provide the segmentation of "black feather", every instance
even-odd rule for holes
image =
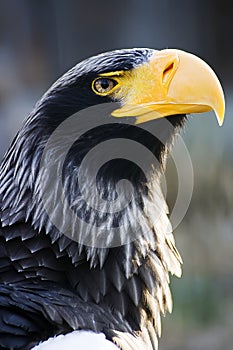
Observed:
[[[154,186],[159,183],[159,176],[163,169],[166,153],[176,131],[183,126],[185,116],[175,116],[167,118],[173,127],[165,128],[162,119],[150,124],[151,128],[161,135],[163,142],[144,129],[130,124],[113,122],[107,114],[100,117],[109,121],[98,127],[89,128],[71,147],[63,165],[60,155],[72,135],[64,133],[60,135],[60,142],[47,154],[48,164],[52,162],[62,169],[62,179],[69,205],[77,216],[73,222],[68,222],[64,205],[61,211],[58,184],[55,174],[52,178],[45,167],[40,171],[42,153],[51,134],[69,116],[88,107],[110,102],[109,98],[95,95],[90,88],[91,82],[98,74],[116,70],[130,70],[148,61],[154,50],[146,49],[133,49],[116,51],[94,57],[80,63],[73,68],[55,83],[41,99],[17,135],[3,160],[0,170],[0,217],[2,224],[0,234],[0,348],[15,349],[28,349],[34,344],[56,334],[68,332],[73,329],[88,329],[106,334],[107,338],[113,340],[124,350],[145,348],[154,349],[157,345],[157,337],[160,333],[160,313],[170,308],[169,280],[168,275],[169,271],[176,272],[180,263],[177,253],[172,243],[168,243],[166,233],[155,227],[146,213],[145,208],[153,210],[153,200]],[[127,207],[115,213],[101,212],[83,202],[77,178],[82,160],[94,147],[102,142],[113,139],[128,139],[142,144],[153,157],[149,158],[146,174],[133,162],[119,158],[107,162],[103,165],[94,180],[91,164],[86,170],[86,186],[91,188],[96,185],[101,198],[110,201],[117,198],[117,183],[123,179],[130,181],[135,190],[135,195]],[[88,246],[71,238],[82,238],[91,234],[82,222],[96,226],[96,236],[91,236],[94,243],[110,228],[119,228],[118,246],[112,248]],[[42,181],[45,185],[47,195],[46,202],[52,208],[49,216],[40,197],[40,186]],[[61,228],[69,227],[69,235],[65,236],[52,222],[51,215],[58,219]],[[111,244],[115,238],[109,229],[106,240]],[[136,232],[137,240],[125,242],[125,237],[134,237]],[[167,219],[165,205],[162,220]],[[152,161],[155,157],[159,160],[155,165]],[[94,204],[98,199],[94,197],[92,200]],[[147,181],[147,174],[152,181]],[[160,201],[164,203],[162,195]]]

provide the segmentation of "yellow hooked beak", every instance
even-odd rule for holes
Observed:
[[[112,116],[117,117],[137,117],[136,123],[140,123],[172,115],[205,112],[212,110],[215,112],[219,125],[223,124],[225,108],[224,94],[218,78],[211,68],[202,60],[194,55],[180,50],[172,49],[168,49],[160,51],[155,51],[148,63],[143,64],[132,70],[130,76],[126,77],[124,83],[124,91],[123,106],[112,112]]]

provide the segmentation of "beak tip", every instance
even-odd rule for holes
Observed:
[[[214,110],[219,126],[222,126],[224,121],[225,111],[225,105],[224,96],[222,100],[223,102],[223,104],[220,110]]]
[[[217,120],[220,127],[222,126],[224,121],[224,117],[217,115]]]

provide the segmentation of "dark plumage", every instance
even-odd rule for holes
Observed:
[[[185,116],[180,115],[167,117],[173,128],[165,127],[163,118],[149,123],[151,127],[163,136],[164,144],[143,128],[135,126],[131,118],[118,122],[107,114],[102,116],[107,123],[89,130],[73,144],[67,155],[63,170],[63,182],[69,203],[78,217],[96,225],[101,229],[105,227],[120,227],[120,239],[137,231],[137,239],[124,245],[111,248],[93,248],[80,244],[64,235],[54,226],[47,213],[39,195],[38,185],[41,179],[39,170],[42,153],[49,137],[60,124],[71,115],[88,107],[98,105],[112,101],[110,97],[97,96],[90,88],[91,82],[98,74],[116,71],[129,71],[147,62],[155,51],[148,49],[114,51],[91,58],[78,64],[57,81],[40,100],[16,136],[2,162],[0,172],[0,217],[2,224],[0,231],[0,349],[28,349],[34,344],[53,335],[67,332],[73,329],[86,329],[105,333],[108,339],[112,339],[123,349],[155,349],[157,345],[157,337],[160,333],[160,313],[171,309],[171,298],[169,288],[169,272],[179,275],[181,260],[174,245],[173,236],[164,230],[167,224],[166,206],[162,195],[157,192],[155,198],[154,189],[158,187],[160,174],[164,167],[165,157],[175,134],[184,124]],[[128,160],[116,159],[109,161],[100,169],[97,179],[97,186],[101,197],[110,200],[117,198],[116,185],[120,179],[128,179],[135,187],[135,196],[127,208],[116,213],[100,213],[83,203],[77,178],[81,162],[86,154],[95,146],[101,142],[117,138],[124,138],[136,141],[144,146],[156,156],[158,163],[153,164],[154,156],[146,169],[151,181],[147,182],[145,175],[138,166]],[[47,179],[46,166],[43,170],[49,201],[58,201],[56,175],[52,179]],[[59,165],[59,152],[69,140],[70,135],[65,133],[60,135],[61,143],[48,156],[49,161]],[[156,226],[150,216],[158,199],[164,206],[159,222]],[[69,237],[82,234],[88,234],[77,219],[70,227]],[[94,186],[91,166],[86,171],[86,186]],[[66,223],[65,211],[59,213],[62,225]],[[139,212],[141,216],[140,223],[135,219]],[[56,202],[51,210],[56,214]],[[110,242],[113,238],[110,233],[108,238]]]

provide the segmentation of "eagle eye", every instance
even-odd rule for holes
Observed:
[[[112,92],[113,88],[118,84],[116,80],[108,78],[101,77],[96,79],[95,79],[92,84],[92,88],[94,92],[100,95],[107,95]]]

